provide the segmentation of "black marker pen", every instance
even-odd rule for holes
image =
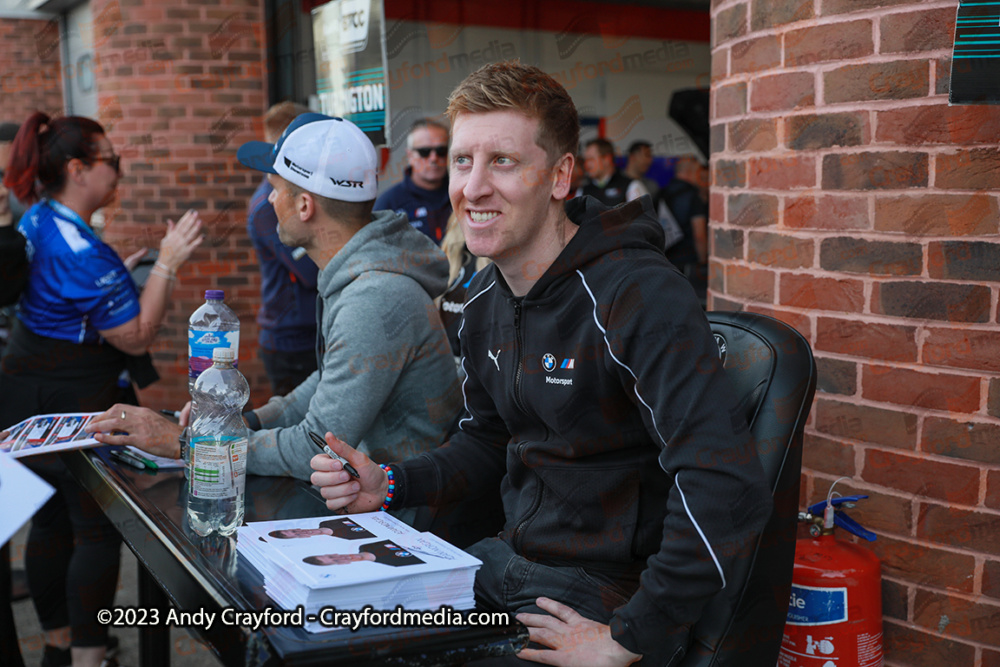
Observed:
[[[351,475],[356,478],[360,478],[360,476],[356,469],[345,459],[337,454],[329,447],[321,436],[313,432],[309,432],[310,437],[321,450],[332,458],[341,462],[342,462],[343,468]]]

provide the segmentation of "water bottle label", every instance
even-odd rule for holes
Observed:
[[[229,348],[234,351],[234,367],[238,367],[239,339],[239,331],[229,331],[207,330],[190,328],[188,336],[189,358],[189,378],[196,379],[203,371],[212,366],[213,350],[218,347]]]
[[[199,436],[191,438],[191,453],[193,457],[191,464],[191,495],[198,498],[211,499],[231,498],[242,492],[245,486],[247,439],[233,436]]]

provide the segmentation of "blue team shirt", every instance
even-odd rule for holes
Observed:
[[[18,316],[24,325],[38,335],[78,343],[97,343],[102,340],[97,331],[110,329],[129,321],[140,314],[138,290],[128,271],[115,251],[96,236],[93,231],[75,212],[55,200],[41,200],[25,213],[17,228],[26,238],[30,269],[28,284],[20,299]]]

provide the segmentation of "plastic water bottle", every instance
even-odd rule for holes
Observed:
[[[189,445],[190,458],[189,465],[188,521],[193,531],[200,535],[216,533],[227,535],[236,531],[243,521],[248,437],[248,430],[242,418],[242,410],[249,397],[249,387],[247,381],[233,365],[233,352],[227,348],[215,348],[212,367],[200,374],[194,388],[194,406]]]
[[[240,322],[234,312],[223,302],[224,290],[206,290],[205,295],[206,302],[192,314],[189,320],[188,342],[189,354],[189,392],[193,395],[194,384],[201,373],[212,366],[213,350],[220,347],[231,349],[233,353],[233,365],[238,367],[239,353],[239,338]]]

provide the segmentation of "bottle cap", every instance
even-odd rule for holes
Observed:
[[[224,290],[206,290],[205,295],[205,299],[222,300],[224,299]]]
[[[213,362],[232,363],[235,358],[234,352],[231,348],[219,347],[213,348]]]

